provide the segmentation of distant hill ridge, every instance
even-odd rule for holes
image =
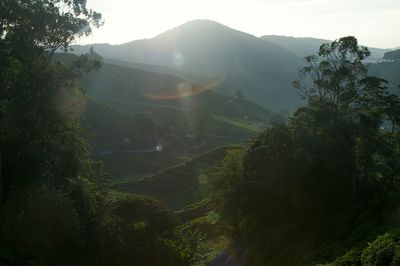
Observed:
[[[200,84],[207,84],[217,81],[222,81],[214,89],[219,92],[230,95],[234,95],[236,91],[241,90],[247,99],[263,106],[276,110],[293,110],[301,104],[300,98],[297,92],[292,88],[291,81],[297,78],[298,69],[304,64],[302,58],[306,55],[316,53],[320,45],[328,40],[309,38],[299,38],[280,36],[264,36],[260,38],[250,34],[235,30],[224,25],[210,20],[194,20],[183,24],[149,39],[138,40],[119,45],[99,44],[80,46],[73,46],[74,52],[78,54],[87,52],[91,46],[106,60],[117,60],[119,65],[134,64],[138,67],[158,73],[177,75],[181,74],[190,81]],[[390,50],[371,48],[373,59],[383,58],[384,53]]]
[[[315,54],[323,43],[331,42],[331,40],[309,37],[294,37],[274,35],[266,35],[261,37],[262,39],[267,40],[276,44],[286,49],[299,56],[303,57],[311,54]],[[368,47],[371,52],[370,60],[374,61],[378,61],[379,59],[383,58],[386,52],[392,51],[392,49],[382,49],[380,48]]]
[[[386,53],[385,54],[383,58],[385,59],[389,59],[397,61],[400,61],[400,49],[396,49],[398,50],[391,51]]]
[[[257,103],[277,110],[282,109],[291,109],[299,105],[299,98],[291,86],[291,82],[296,76],[298,67],[302,64],[301,58],[274,43],[266,41],[249,34],[234,30],[216,22],[200,20],[202,21],[192,21],[158,35],[151,39],[139,40],[119,45],[112,45],[102,44],[98,45],[74,46],[74,52],[78,54],[87,52],[91,46],[106,59],[112,59],[150,65],[162,66],[175,69],[189,76],[197,83],[207,83],[222,79],[222,84],[214,89],[225,94],[234,95],[237,90],[242,90],[246,98]]]

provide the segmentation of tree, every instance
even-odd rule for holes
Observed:
[[[79,125],[79,117],[63,109],[65,101],[69,101],[69,95],[75,91],[73,80],[80,76],[81,71],[90,69],[87,58],[81,57],[80,61],[73,64],[69,67],[58,63],[52,63],[51,59],[54,53],[60,48],[67,49],[69,43],[80,36],[90,34],[92,26],[99,26],[101,22],[101,15],[86,8],[86,1],[82,0],[71,1],[49,0],[5,0],[1,2],[0,41],[0,106],[2,106],[0,116],[0,148],[1,146],[5,198],[17,184],[33,181],[34,178],[39,178],[56,181],[55,176],[59,177],[63,176],[67,178],[78,174],[79,164],[87,154],[87,146],[81,136],[82,131]]]
[[[224,161],[216,187],[216,200],[221,217],[226,217],[228,232],[232,238],[245,248],[243,261],[250,265],[303,265],[314,264],[328,253],[338,251],[332,248],[332,243],[343,241],[343,236],[352,234],[358,226],[362,226],[366,216],[381,219],[387,195],[398,195],[400,191],[398,183],[399,174],[398,123],[397,114],[400,103],[398,96],[389,93],[384,80],[367,75],[367,68],[362,61],[370,54],[366,48],[359,47],[354,37],[345,37],[331,43],[322,45],[317,55],[305,57],[307,65],[300,71],[300,80],[293,83],[307,101],[307,105],[299,108],[290,119],[287,126],[277,124],[267,129],[253,140],[241,156],[228,155]],[[308,258],[300,259],[305,254],[314,254]],[[363,219],[358,220],[354,218],[364,215]],[[391,126],[387,129],[383,126],[387,124]]]
[[[88,132],[81,126],[80,111],[86,96],[84,90],[75,86],[74,82],[84,73],[100,67],[99,57],[92,49],[90,54],[62,63],[54,57],[75,58],[71,56],[54,56],[57,51],[67,51],[69,44],[78,37],[89,34],[92,28],[101,25],[101,15],[86,8],[86,0],[1,0],[0,5],[0,155],[2,170],[0,186],[4,192],[4,207],[0,200],[0,261],[8,265],[108,265],[112,264],[129,265],[137,263],[141,265],[186,265],[193,260],[194,254],[189,251],[198,244],[196,234],[186,238],[175,232],[176,220],[171,212],[152,200],[126,200],[116,201],[107,197],[106,192],[94,179],[101,176],[101,164],[90,159],[90,147],[88,143]],[[146,122],[143,126],[156,132],[158,126],[149,115],[135,117],[138,122]],[[104,256],[121,254],[120,258]]]
[[[243,100],[244,99],[244,95],[242,91],[241,90],[237,90],[235,94],[236,98],[240,100]]]
[[[299,89],[303,98],[308,100],[309,103],[315,101],[332,103],[340,109],[344,111],[354,101],[358,94],[361,80],[367,76],[367,69],[363,62],[364,59],[370,55],[368,48],[359,46],[355,37],[342,37],[341,39],[321,45],[317,55],[312,55],[305,58],[307,65],[300,72],[301,78],[303,82],[299,81],[294,81],[294,87]]]
[[[237,218],[240,217],[240,213],[235,213],[240,210],[237,205],[241,203],[241,199],[237,197],[243,194],[238,192],[238,190],[241,185],[242,177],[244,173],[243,165],[245,152],[240,149],[233,149],[228,151],[216,173],[217,178],[214,183],[214,187],[216,192],[214,195],[216,202],[218,212],[222,215],[221,220],[226,225],[227,233],[237,236],[240,234],[243,228],[241,228],[241,221]]]
[[[89,150],[85,130],[80,126],[79,114],[75,111],[85,98],[84,92],[73,84],[82,73],[100,65],[84,55],[70,65],[58,63],[52,60],[54,53],[58,50],[67,50],[69,44],[78,37],[90,34],[92,28],[101,25],[101,15],[88,9],[85,0],[64,1],[60,0],[2,0],[0,4],[0,148],[2,171],[2,201],[0,205],[2,211],[3,202],[15,209],[0,214],[3,221],[19,215],[24,212],[25,204],[10,204],[10,200],[28,202],[27,193],[18,193],[28,188],[44,187],[63,195],[57,198],[52,191],[47,198],[56,202],[49,202],[48,208],[51,213],[57,213],[57,207],[66,208],[65,213],[77,213],[79,226],[71,225],[80,237],[79,242],[88,249],[93,236],[94,223],[102,201],[102,192],[91,179],[99,173],[99,165],[89,159]],[[9,248],[14,257],[10,261],[17,260],[34,254],[33,260],[50,262],[59,261],[62,256],[58,252],[52,255],[61,257],[49,260],[48,251],[34,244],[32,250],[18,250],[19,246],[13,246],[12,242],[21,232],[17,230],[5,240],[3,238],[1,245]],[[48,217],[37,218],[31,205],[29,212],[25,212],[29,226],[38,229],[37,234],[47,236],[50,231],[62,224]],[[70,241],[58,243],[62,251],[67,252]],[[76,256],[76,263],[91,252]],[[35,203],[42,204],[46,197],[44,196]],[[40,226],[43,220],[48,224]],[[26,233],[26,237],[34,236]],[[41,193],[38,189],[33,192]],[[43,206],[44,211],[48,206]]]
[[[372,164],[370,160],[359,161],[357,153],[367,155],[371,160],[371,154],[379,153],[377,147],[384,144],[379,132],[382,122],[389,119],[392,124],[392,136],[396,125],[394,110],[398,110],[400,101],[396,95],[389,93],[385,85],[388,81],[367,75],[367,67],[363,62],[370,54],[368,48],[359,46],[356,38],[350,36],[342,38],[331,43],[326,43],[321,46],[317,55],[308,56],[305,58],[307,66],[300,70],[300,81],[293,82],[295,88],[299,89],[301,94],[309,103],[308,107],[300,109],[296,115],[300,116],[305,113],[310,113],[312,106],[323,119],[320,121],[325,130],[329,130],[336,136],[341,132],[349,135],[347,143],[352,151],[353,155],[346,153],[347,160],[351,161],[353,165],[359,165],[359,168],[371,168]],[[360,176],[357,172],[363,171],[365,180],[366,171],[360,169],[354,169],[352,175],[352,187],[354,199],[357,199],[357,186]],[[310,127],[318,126],[314,122]],[[372,175],[377,174],[367,170]]]
[[[133,265],[169,265],[173,266],[186,265],[190,265],[198,250],[199,235],[188,233],[184,235],[177,232],[176,227],[178,223],[177,217],[161,203],[155,200],[149,198],[132,196],[128,198],[118,200],[112,203],[108,209],[100,225],[101,238],[98,243],[100,247],[98,250],[99,254],[97,259],[94,265],[114,265],[118,266]]]

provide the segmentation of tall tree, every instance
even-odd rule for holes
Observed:
[[[367,66],[362,62],[369,54],[368,49],[358,46],[355,37],[345,37],[331,43],[322,45],[317,55],[306,57],[306,66],[300,71],[300,80],[293,83],[307,101],[307,105],[298,109],[291,118],[287,126],[275,125],[267,129],[254,140],[243,154],[234,156],[230,154],[225,160],[216,184],[216,197],[221,217],[227,217],[226,223],[230,236],[242,246],[249,247],[243,254],[254,254],[244,259],[248,265],[304,265],[313,264],[313,259],[320,259],[327,255],[316,246],[331,250],[332,239],[338,231],[338,239],[353,232],[360,222],[351,219],[358,216],[363,209],[374,204],[375,209],[370,211],[378,218],[383,205],[376,207],[378,203],[385,202],[385,196],[399,193],[398,179],[400,170],[398,162],[400,158],[398,135],[398,112],[400,105],[399,96],[389,93],[384,80],[367,75]],[[307,259],[296,260],[307,254],[315,254]],[[297,251],[299,246],[305,249]],[[307,252],[306,246],[311,247]]]
[[[367,69],[363,60],[370,55],[368,48],[359,46],[356,38],[351,36],[341,38],[331,43],[326,43],[321,46],[317,55],[312,55],[305,58],[307,65],[300,72],[302,81],[294,81],[294,86],[300,90],[302,96],[310,102],[316,101],[333,103],[342,110],[347,109],[357,96],[360,87],[359,83],[367,74]]]
[[[308,102],[309,106],[298,111],[296,117],[304,113],[310,113],[310,107],[314,108],[322,119],[320,125],[329,130],[338,138],[338,134],[344,134],[345,131],[350,137],[347,143],[352,151],[352,155],[348,153],[348,159],[354,165],[358,165],[362,168],[373,165],[366,162],[366,166],[361,166],[359,161],[357,162],[358,153],[376,154],[377,150],[370,149],[380,145],[379,131],[383,122],[388,119],[392,124],[392,131],[394,131],[396,120],[393,111],[398,109],[399,101],[397,96],[389,93],[386,86],[387,81],[374,77],[368,76],[367,67],[363,62],[370,54],[368,48],[359,46],[356,38],[350,36],[341,38],[331,43],[322,44],[317,55],[312,55],[305,58],[307,65],[300,70],[300,80],[293,82],[295,88],[299,89],[301,94]],[[352,176],[353,195],[356,200],[358,179],[360,175],[356,172],[360,169],[354,169]],[[313,127],[318,126],[314,122]]]
[[[88,156],[89,147],[79,120],[78,108],[83,102],[85,94],[74,86],[74,81],[81,73],[99,65],[83,56],[69,66],[52,61],[52,57],[57,50],[67,50],[69,44],[78,37],[91,34],[91,28],[101,25],[101,15],[87,8],[85,0],[1,0],[0,5],[0,134],[1,182],[2,192],[0,205],[1,225],[8,237],[1,238],[1,246],[7,246],[15,258],[27,258],[38,261],[45,260],[54,265],[54,257],[59,255],[60,248],[65,251],[67,245],[79,249],[79,246],[72,245],[71,239],[87,247],[93,234],[93,221],[96,210],[96,202],[100,193],[89,179],[94,176],[96,169]],[[66,217],[71,217],[71,227],[67,221],[60,221],[57,226],[56,215],[61,220]],[[75,230],[67,234],[61,234],[63,223],[67,228]],[[42,209],[35,211],[35,204],[40,204]],[[24,233],[27,227],[32,228],[31,232]],[[75,227],[75,214],[79,224]],[[65,212],[58,212],[57,208],[64,209]],[[24,245],[31,247],[23,250]]]
[[[70,42],[81,36],[90,34],[93,26],[98,27],[101,23],[101,15],[87,8],[85,0],[64,1],[58,0],[3,0],[0,4],[0,142],[3,164],[4,190],[6,194],[20,183],[26,182],[35,178],[52,179],[56,176],[72,176],[77,174],[79,161],[87,154],[84,140],[80,139],[78,117],[66,107],[68,102],[79,101],[70,96],[75,89],[72,81],[77,78],[82,70],[87,70],[92,66],[87,59],[83,59],[69,67],[51,62],[52,55],[60,48],[66,50]]]

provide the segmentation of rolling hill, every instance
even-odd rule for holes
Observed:
[[[246,123],[254,123],[269,124],[273,121],[282,121],[283,116],[276,112],[267,109],[244,99],[239,99],[235,97],[221,94],[214,92],[212,87],[207,87],[195,85],[179,77],[115,65],[108,63],[103,63],[102,68],[98,71],[92,72],[83,77],[79,84],[86,89],[89,95],[107,104],[122,114],[131,115],[140,112],[150,112],[155,116],[156,120],[173,121],[179,128],[186,129],[190,128],[191,112],[195,109],[199,109],[213,116],[220,117],[224,117],[230,120],[240,120]]]
[[[213,175],[214,167],[218,166],[219,161],[222,160],[228,150],[234,148],[238,149],[241,147],[229,146],[225,146],[216,148],[201,154],[185,162],[158,172],[139,181],[133,182],[119,183],[113,187],[119,191],[154,197],[163,201],[170,207],[178,210],[190,204],[193,204],[209,197],[210,190],[213,180]]]
[[[399,89],[400,83],[400,49],[385,53],[384,58],[383,56],[384,61],[371,65],[369,69],[370,74],[375,75],[388,81],[389,81],[388,86],[391,90],[391,91],[395,92],[400,93],[400,87]]]
[[[96,52],[106,59],[114,59],[142,64],[163,66],[177,70],[190,77],[193,82],[204,84],[219,82],[219,86],[215,86],[215,90],[232,96],[238,90],[242,90],[246,98],[266,107],[276,109],[292,109],[300,104],[298,95],[291,85],[291,81],[296,77],[297,70],[301,63],[301,59],[289,51],[271,42],[266,41],[246,33],[240,32],[215,22],[202,20],[189,22],[159,35],[151,39],[140,40],[120,45],[92,44]],[[74,46],[74,52],[78,54],[89,51],[89,46]]]
[[[328,40],[312,38],[297,38],[281,36],[264,36],[260,38],[243,32],[238,31],[213,21],[205,20],[194,20],[186,23],[149,39],[138,40],[119,45],[98,44],[79,46],[73,46],[74,52],[78,54],[88,52],[90,46],[109,62],[116,65],[137,68],[157,73],[178,76],[194,83],[206,86],[212,84],[215,91],[230,95],[234,95],[237,90],[241,90],[247,99],[270,109],[292,111],[301,104],[300,98],[291,85],[291,81],[297,78],[298,69],[303,65],[302,58],[307,55],[316,53],[322,43],[329,42]],[[391,49],[370,48],[372,54],[369,60],[375,62]]]
[[[175,75],[134,68],[135,64],[123,66],[104,61],[100,70],[87,73],[78,81],[78,85],[86,90],[86,101],[82,106],[82,120],[92,133],[93,156],[104,162],[106,171],[114,177],[111,183],[137,180],[161,170],[183,162],[199,153],[222,145],[243,144],[255,136],[265,127],[276,121],[285,121],[284,116],[276,112],[264,108],[245,99],[226,95],[215,92],[212,87],[206,87],[194,84],[184,79],[184,74]],[[54,60],[68,64],[78,57],[72,54],[57,54]]]
[[[265,40],[273,43],[288,50],[294,54],[302,58],[308,55],[315,54],[323,43],[332,42],[329,40],[316,38],[304,37],[305,38],[297,37],[293,37],[273,35],[267,35],[260,37]],[[369,59],[371,61],[377,61],[382,58],[383,58],[385,53],[390,51],[393,49],[383,49],[379,48],[369,47],[370,52],[371,50],[371,55]],[[337,37],[342,37],[341,35]]]

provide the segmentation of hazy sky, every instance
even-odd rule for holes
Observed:
[[[208,19],[217,21],[230,27],[239,30],[258,36],[273,34],[300,37],[314,37],[332,39],[350,35],[356,36],[362,44],[373,47],[390,48],[400,46],[400,0],[145,0],[141,1],[133,0],[87,0],[89,7],[103,14],[105,22],[104,26],[94,32],[93,36],[80,40],[79,43],[92,43],[96,42],[116,44],[127,42],[138,39],[151,38],[158,34],[191,20],[198,19]]]

